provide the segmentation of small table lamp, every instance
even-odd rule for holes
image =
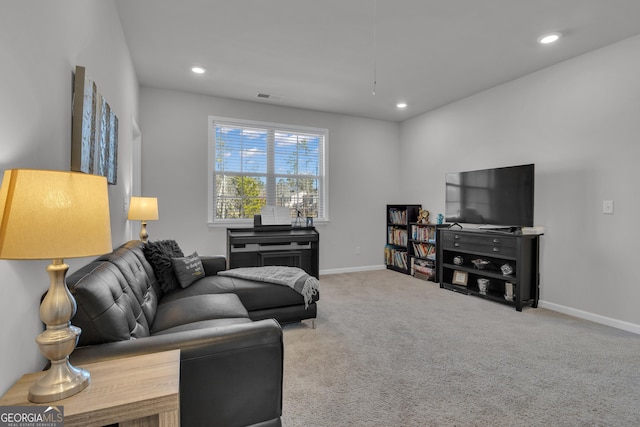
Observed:
[[[5,171],[0,190],[0,259],[22,260],[39,259],[53,259],[47,269],[50,279],[50,287],[40,307],[40,317],[47,329],[37,336],[36,340],[42,353],[51,363],[51,368],[30,387],[28,400],[38,403],[56,401],[78,393],[88,385],[91,378],[88,371],[71,366],[69,356],[75,349],[81,330],[70,323],[76,309],[76,303],[65,282],[68,265],[63,262],[63,258],[70,258],[100,255],[112,251],[107,183],[104,177],[72,172],[18,169]]]
[[[130,205],[128,215],[129,220],[141,220],[141,229],[139,234],[140,240],[146,243],[148,240],[148,234],[146,229],[147,221],[152,220],[159,220],[157,198],[153,197],[137,197],[133,196],[130,200]]]

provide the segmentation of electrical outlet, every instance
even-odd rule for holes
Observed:
[[[614,201],[612,200],[605,200],[603,201],[602,210],[603,214],[613,214],[614,212]]]
[[[360,246],[356,246],[355,250],[355,254],[358,255],[362,254],[361,253],[361,248]]]

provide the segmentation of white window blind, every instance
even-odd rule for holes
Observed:
[[[319,220],[327,220],[325,157],[328,130],[216,117],[210,116],[209,121],[209,183],[209,222],[252,220],[264,206],[278,206],[290,208],[292,219],[298,215]]]

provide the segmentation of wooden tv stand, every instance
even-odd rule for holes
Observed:
[[[492,231],[449,229],[440,229],[438,261],[440,286],[447,289],[484,298],[513,306],[519,311],[525,306],[537,307],[539,296],[539,235],[524,235]],[[482,292],[478,284],[478,279],[486,279],[490,282],[486,291]],[[472,261],[482,260],[489,262],[479,268]],[[506,273],[501,268],[508,270],[507,265],[513,271]]]

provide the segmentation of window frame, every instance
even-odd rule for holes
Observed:
[[[215,168],[216,150],[216,122],[231,126],[267,128],[276,131],[293,131],[303,133],[319,134],[324,137],[320,162],[319,186],[318,197],[321,198],[322,213],[318,212],[318,217],[314,219],[314,224],[329,222],[329,193],[328,162],[329,130],[325,128],[320,128],[288,124],[225,117],[210,115],[207,120],[208,132],[208,156],[207,215],[209,227],[224,226],[231,226],[253,225],[253,218],[231,219],[216,218],[214,183],[216,174]],[[270,172],[276,177],[275,171]]]

